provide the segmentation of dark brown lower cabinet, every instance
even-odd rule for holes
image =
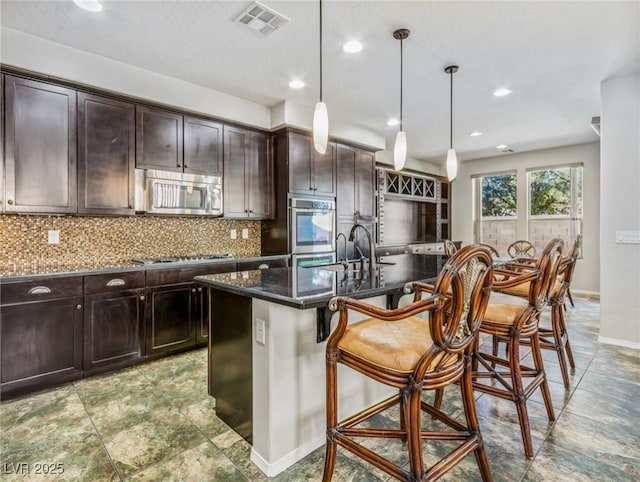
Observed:
[[[145,289],[137,289],[117,292],[88,295],[84,297],[84,365],[85,375],[103,372],[135,364],[143,358],[142,330],[144,321],[145,305]]]
[[[197,287],[192,281],[195,276],[216,273],[236,271],[236,260],[203,266],[158,269],[147,271],[146,279],[147,293],[146,334],[146,356],[152,358],[191,348],[198,344],[205,344],[208,339],[208,295]]]
[[[195,325],[193,317],[193,307],[191,301],[191,291],[193,287],[192,283],[153,287],[148,291],[149,299],[149,312],[147,324],[146,343],[146,355],[152,357],[189,348],[195,346]]]
[[[82,325],[83,315],[82,297],[75,297],[43,301],[39,301],[7,305],[0,307],[0,356],[1,360],[0,371],[1,382],[0,389],[0,397],[5,398],[74,380],[82,377],[83,359],[83,329]]]

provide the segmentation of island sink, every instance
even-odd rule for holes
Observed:
[[[314,269],[320,269],[330,271],[340,272],[347,271],[359,271],[361,268],[361,264],[360,260],[351,260],[346,263],[341,262],[321,265],[312,266],[308,266],[307,268]],[[377,261],[376,265],[395,265],[395,262]],[[364,268],[368,270],[368,267]]]

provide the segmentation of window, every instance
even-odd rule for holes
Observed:
[[[494,246],[501,253],[506,253],[507,247],[516,240],[517,216],[517,177],[515,172],[478,177],[476,183],[478,195],[477,232],[476,238],[480,242]]]
[[[529,239],[536,247],[539,253],[551,238],[558,237],[564,240],[566,247],[570,246],[577,235],[582,233],[583,199],[583,166],[572,166],[528,171],[529,197],[528,221],[529,231]]]

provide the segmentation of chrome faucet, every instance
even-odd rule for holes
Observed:
[[[376,266],[375,248],[371,234],[367,228],[363,224],[355,223],[351,229],[350,234],[348,240],[353,243],[357,228],[361,228],[365,233],[367,237],[369,245],[369,269],[374,270]]]
[[[338,255],[339,251],[339,241],[340,237],[344,238],[344,245],[345,249],[344,253],[344,257],[340,257],[338,261],[342,263],[346,271],[348,265],[347,246],[348,241],[347,240],[346,235],[343,233],[338,233],[338,234],[335,239],[336,245],[336,252]]]

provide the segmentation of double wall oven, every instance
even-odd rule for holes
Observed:
[[[299,297],[309,297],[325,295],[329,293],[335,292],[335,277],[334,273],[327,271],[303,269],[307,267],[335,262],[336,213],[334,200],[330,200],[303,198],[291,198],[289,210],[289,240],[292,256],[292,264],[294,276],[293,282],[295,295]]]
[[[299,264],[295,261],[309,260],[315,257],[326,257],[335,254],[336,219],[335,203],[333,200],[310,199],[304,198],[292,198],[290,202],[289,215],[289,241],[294,264]]]

